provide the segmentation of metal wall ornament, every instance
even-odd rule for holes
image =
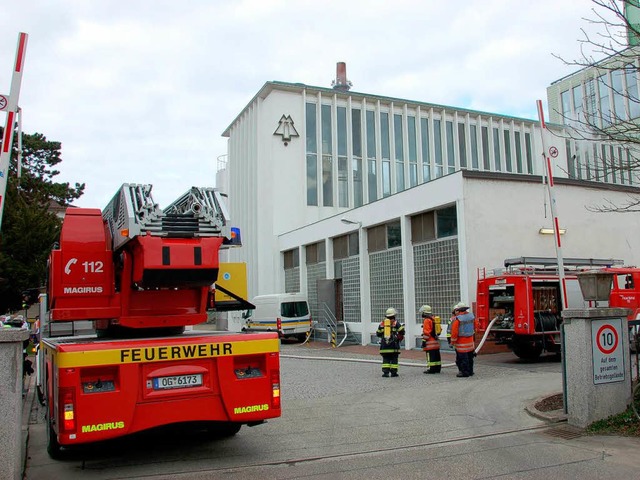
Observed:
[[[294,126],[294,123],[290,115],[285,115],[283,114],[279,120],[279,124],[276,130],[275,129],[274,135],[281,135],[283,143],[286,147],[290,141],[292,137],[298,137],[299,135],[297,131]]]

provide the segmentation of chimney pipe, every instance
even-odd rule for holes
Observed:
[[[336,76],[336,80],[332,81],[332,87],[336,90],[345,91],[349,91],[353,83],[347,80],[346,73],[346,62],[338,62],[337,65]]]

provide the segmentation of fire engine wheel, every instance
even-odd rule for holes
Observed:
[[[534,360],[539,358],[543,350],[543,346],[541,342],[529,341],[520,341],[518,342],[514,342],[513,347],[513,351],[516,356],[522,359],[527,360]]]
[[[37,386],[36,389],[37,397],[40,404],[40,405],[44,406],[45,404],[45,396],[44,391],[42,386]]]
[[[46,418],[47,442],[47,451],[50,457],[55,460],[60,460],[64,458],[64,451],[59,443],[51,422],[50,416],[47,412]]]

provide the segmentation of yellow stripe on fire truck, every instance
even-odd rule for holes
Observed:
[[[194,359],[268,353],[275,353],[279,351],[279,339],[266,339],[249,341],[188,344],[168,345],[99,350],[88,350],[76,352],[54,352],[57,367],[64,368],[103,365],[142,363]]]

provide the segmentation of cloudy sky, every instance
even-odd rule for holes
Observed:
[[[552,55],[571,60],[580,57],[580,28],[594,29],[585,19],[595,17],[591,0],[463,0],[457,1],[411,0],[11,0],[4,3],[0,17],[0,93],[8,94],[19,31],[29,34],[20,100],[24,133],[38,132],[62,143],[63,160],[57,180],[86,183],[85,194],[76,205],[103,208],[123,182],[154,184],[154,198],[163,207],[192,186],[214,186],[217,158],[226,154],[227,141],[220,135],[266,81],[298,82],[329,88],[339,61],[345,61],[353,91],[442,104],[536,119],[535,99],[546,99],[546,86],[574,70]]]

